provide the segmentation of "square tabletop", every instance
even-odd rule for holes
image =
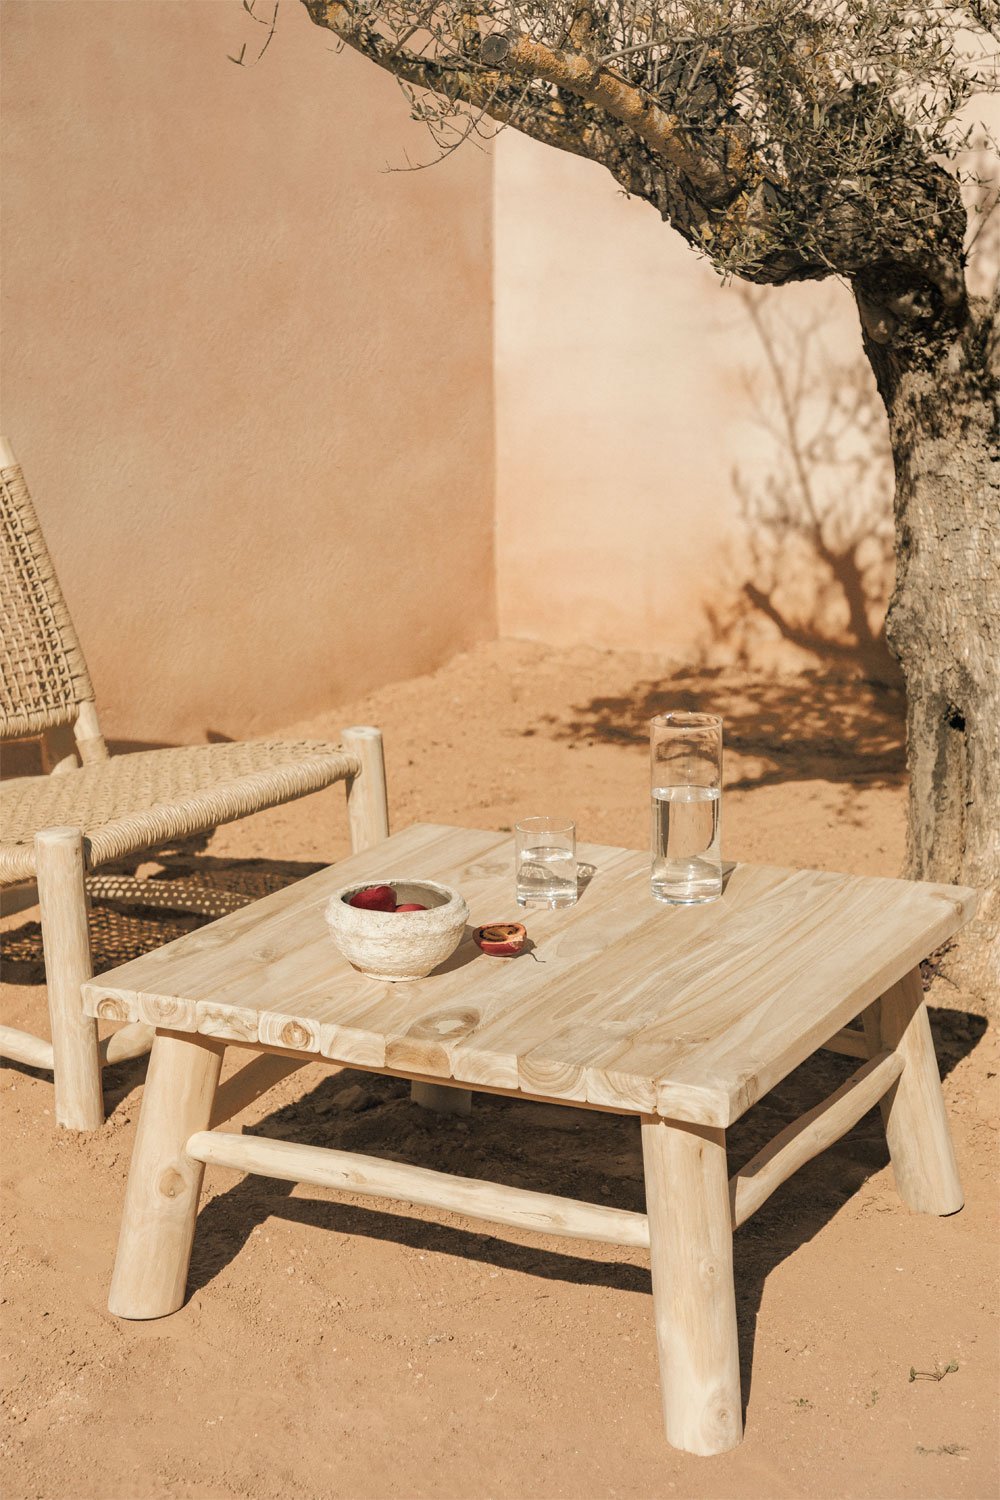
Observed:
[[[419,823],[389,839],[84,984],[86,1014],[318,1055],[341,1063],[581,1104],[724,1127],[965,923],[976,909],[976,891],[953,886],[741,864],[731,868],[720,900],[698,906],[666,906],[650,896],[648,854],[601,845],[580,845],[579,859],[594,869],[575,906],[519,912],[515,902],[511,835]],[[332,892],[346,883],[405,879],[442,881],[462,891],[473,926],[520,917],[534,946],[513,959],[488,958],[467,935],[451,959],[426,979],[395,983],[365,978],[340,955],[328,933],[323,910]]]

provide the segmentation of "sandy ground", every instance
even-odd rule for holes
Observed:
[[[5,1500],[106,1500],[433,1497],[687,1497],[714,1500],[994,1497],[997,1493],[996,1038],[961,995],[936,978],[929,994],[967,1201],[963,1213],[945,1220],[910,1215],[896,1199],[877,1113],[794,1178],[736,1236],[747,1438],[733,1454],[702,1461],[669,1450],[661,1435],[648,1271],[643,1253],[472,1229],[466,1220],[209,1170],[186,1307],[168,1320],[132,1325],[111,1318],[105,1302],[144,1066],[125,1064],[108,1075],[109,1124],[91,1139],[53,1131],[51,1084],[18,1068],[3,1067]],[[688,674],[640,657],[500,643],[459,658],[432,677],[396,685],[295,728],[333,738],[341,723],[376,722],[385,729],[394,827],[422,818],[504,829],[521,813],[573,814],[585,839],[643,846],[647,837],[645,719],[661,706],[698,703],[726,714],[728,747],[724,831],[726,857],[895,875],[902,859],[904,807],[899,700],[886,691],[830,678]],[[239,1117],[244,1126],[641,1209],[639,1130],[634,1121],[477,1095],[470,1120],[434,1116],[410,1104],[404,1083],[311,1065]],[[339,789],[218,832],[202,862],[224,879],[251,859],[290,862],[282,878],[347,852]],[[824,1053],[769,1095],[730,1133],[734,1166],[848,1073],[851,1062]],[[37,931],[27,915],[5,922],[5,1020],[43,1026]],[[99,965],[179,930],[166,918],[106,929],[95,912],[94,944]]]

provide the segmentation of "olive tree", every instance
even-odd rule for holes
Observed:
[[[442,150],[498,123],[604,166],[627,193],[644,200],[724,275],[763,285],[836,276],[850,285],[858,310],[864,348],[886,408],[894,462],[896,578],[886,634],[905,676],[908,704],[909,827],[908,871],[913,877],[975,885],[988,893],[959,957],[959,974],[984,993],[997,969],[1000,856],[1000,472],[997,403],[997,299],[971,296],[964,273],[967,221],[956,166],[966,145],[969,99],[996,84],[1000,6],[993,0],[485,0],[302,0],[313,20],[401,81],[414,117],[425,120]]]

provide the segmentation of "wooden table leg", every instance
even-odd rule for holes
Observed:
[[[919,969],[915,968],[889,990],[865,1016],[866,1033],[871,1039],[876,1029],[880,1047],[895,1049],[905,1061],[902,1073],[881,1104],[887,1140],[898,1190],[904,1202],[915,1211],[947,1216],[963,1207],[964,1199],[955,1158]]]
[[[178,1310],[184,1298],[205,1165],[186,1156],[185,1145],[192,1134],[208,1128],[225,1045],[209,1037],[158,1033],[153,1045],[129,1177],[109,1304],[112,1314],[133,1319],[155,1318]]]
[[[733,1269],[731,1216],[724,1130],[644,1116],[641,1127],[650,1245],[654,1311],[660,1366],[663,1409],[667,1439],[676,1448],[699,1455],[719,1454],[736,1446],[742,1439],[742,1414]]]
[[[472,1091],[449,1086],[412,1081],[410,1095],[413,1102],[427,1109],[446,1114],[469,1115],[471,1110]]]

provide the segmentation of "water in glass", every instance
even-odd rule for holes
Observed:
[[[691,903],[714,899],[720,895],[722,882],[720,828],[720,791],[718,787],[680,785],[652,788],[652,893],[656,899],[673,903]]]
[[[577,898],[577,873],[575,851],[571,848],[540,845],[521,850],[517,870],[517,901],[520,906],[539,905],[558,907],[573,904]]]

